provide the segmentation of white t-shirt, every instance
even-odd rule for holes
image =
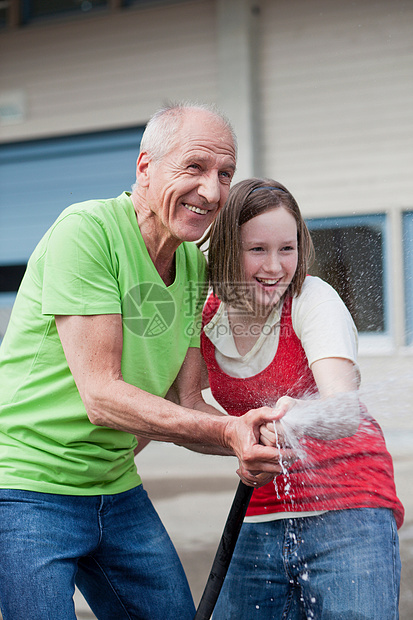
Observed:
[[[310,367],[315,361],[325,358],[336,357],[352,360],[358,372],[357,357],[358,339],[357,330],[349,311],[337,293],[329,284],[317,277],[307,276],[299,296],[294,297],[292,301],[292,322],[293,328],[303,347]],[[228,318],[226,305],[222,302],[213,318],[204,328],[205,333],[214,345],[216,360],[222,370],[231,376],[239,378],[251,377],[265,369],[272,362],[278,347],[282,304],[275,306],[263,327],[256,326],[261,332],[252,349],[244,355],[240,355],[236,347]]]

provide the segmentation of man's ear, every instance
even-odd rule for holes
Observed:
[[[149,165],[151,160],[146,152],[141,152],[138,157],[137,161],[136,170],[136,180],[139,186],[143,187],[147,187],[149,184]]]

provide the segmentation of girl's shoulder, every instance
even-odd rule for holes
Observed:
[[[312,276],[307,276],[299,295],[293,298],[292,303],[292,321],[294,329],[298,335],[302,333],[304,328],[308,323],[319,324],[326,327],[329,323],[337,326],[339,324],[347,325],[347,327],[356,330],[350,312],[341,298],[334,288],[325,281],[318,277]]]
[[[338,316],[345,317],[350,320],[350,314],[342,299],[333,287],[325,281],[318,277],[314,276],[307,276],[303,284],[300,294],[294,297],[292,301],[292,310],[291,310],[293,325],[300,331],[304,323],[309,319],[314,320],[315,315],[326,320],[333,316],[338,317]]]
[[[327,282],[316,276],[307,275],[304,281],[301,292],[296,298],[297,300],[302,301],[313,299],[317,299],[321,301],[340,298],[335,289]]]

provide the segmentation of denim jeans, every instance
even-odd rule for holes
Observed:
[[[213,615],[214,620],[395,620],[398,616],[400,561],[397,531],[392,511],[385,509],[363,508],[329,512],[319,516],[266,522],[243,524],[231,564]]]
[[[192,620],[195,610],[188,584],[181,563],[170,539],[145,491],[141,486],[118,495],[85,497],[58,495],[16,490],[0,490],[0,607],[5,620],[75,620],[73,597],[76,584],[99,620]]]

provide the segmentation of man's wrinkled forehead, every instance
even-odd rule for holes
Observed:
[[[237,147],[235,143],[233,134],[222,118],[209,111],[193,109],[189,109],[182,116],[182,121],[177,132],[175,144],[190,144],[194,147],[199,146],[201,149],[209,145],[215,149],[232,156],[235,163]]]

